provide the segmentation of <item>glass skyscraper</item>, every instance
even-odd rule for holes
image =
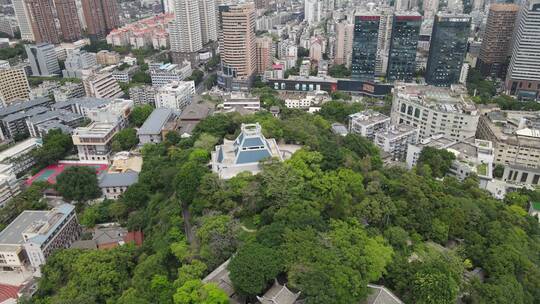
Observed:
[[[421,15],[417,13],[396,13],[393,18],[392,30],[387,73],[387,80],[392,81],[401,80],[406,82],[410,82],[414,79],[416,67],[416,55],[420,28],[422,21]]]
[[[461,14],[448,14],[440,13],[435,17],[432,34],[426,72],[426,83],[437,86],[448,86],[459,82],[460,75],[467,47],[467,43],[469,35],[471,19],[470,16]]]
[[[375,74],[375,66],[377,54],[379,28],[380,22],[380,15],[376,15],[369,13],[365,13],[367,14],[355,16],[352,62],[352,78],[357,80],[368,81],[373,81]]]

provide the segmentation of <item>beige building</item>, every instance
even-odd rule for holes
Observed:
[[[255,9],[253,3],[232,5],[221,11],[220,17],[221,25],[220,39],[221,57],[224,69],[234,70],[235,78],[250,78],[256,71],[256,49],[255,18]]]
[[[114,65],[119,63],[121,59],[120,54],[117,54],[119,53],[112,51],[102,50],[97,53],[96,58],[98,64],[105,65]]]
[[[335,53],[334,64],[339,65],[345,65],[349,68],[352,62],[352,48],[354,32],[354,25],[346,21],[341,22],[336,24],[336,34]]]
[[[0,99],[4,106],[9,105],[12,101],[17,100],[25,100],[29,99],[29,94],[30,90],[28,80],[23,68],[2,68],[0,71]]]
[[[257,66],[257,74],[262,75],[265,71],[271,67],[272,61],[272,53],[271,55],[272,47],[272,38],[267,36],[265,37],[257,38],[256,41]]]
[[[119,130],[119,125],[116,123],[109,123],[95,122],[87,127],[80,127],[75,129],[72,136],[73,143],[76,147],[78,151],[78,156],[81,161],[89,161],[97,163],[109,163],[111,151],[111,145],[113,137]]]
[[[491,141],[494,147],[494,163],[499,164],[513,164],[526,167],[535,168],[540,168],[540,113],[536,112],[502,111],[491,111],[487,110],[482,115],[479,121],[476,137]]]
[[[122,97],[123,93],[117,81],[113,77],[111,73],[97,73],[83,79],[84,88],[87,96],[91,97],[102,98],[111,98]]]

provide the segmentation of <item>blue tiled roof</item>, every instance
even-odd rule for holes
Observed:
[[[246,148],[251,147],[259,147],[264,146],[264,144],[261,138],[257,137],[253,137],[255,138],[246,138],[243,143],[242,146],[242,147]]]
[[[268,150],[250,150],[246,151],[240,151],[238,154],[237,160],[236,164],[244,164],[258,162],[263,159],[266,158],[271,157],[271,155]]]

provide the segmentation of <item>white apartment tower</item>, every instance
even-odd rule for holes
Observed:
[[[216,0],[199,0],[199,9],[201,25],[201,31],[202,41],[203,45],[211,41],[218,42],[218,35],[217,12],[217,5]]]
[[[172,24],[170,36],[171,44],[171,52],[188,53],[192,53],[197,52],[202,49],[203,41],[202,43],[201,24],[198,1],[188,0],[175,0],[175,18]]]
[[[540,99],[540,4],[540,0],[529,0],[522,6],[517,19],[514,34],[514,40],[511,59],[506,80],[506,87],[508,92],[512,95],[516,95],[521,98],[536,100]]]
[[[21,40],[34,41],[35,40],[30,21],[30,15],[25,4],[24,0],[12,0],[13,7],[21,35]]]

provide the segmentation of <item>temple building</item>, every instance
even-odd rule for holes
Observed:
[[[228,179],[233,177],[239,173],[244,171],[248,171],[254,174],[260,172],[259,162],[266,159],[274,158],[283,161],[283,155],[274,139],[268,139],[264,137],[260,124],[257,123],[253,124],[242,124],[240,135],[233,141],[225,139],[222,145],[216,146],[215,150],[212,154],[212,170],[219,175],[220,178]]]

